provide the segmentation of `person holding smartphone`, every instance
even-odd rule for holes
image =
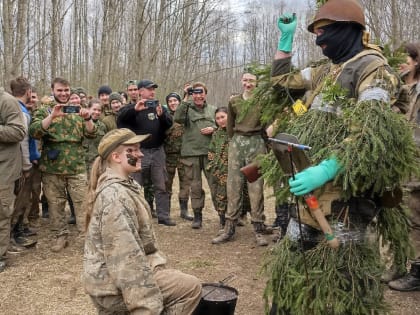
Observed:
[[[84,157],[85,153],[82,142],[85,137],[93,139],[96,135],[96,128],[87,109],[83,108],[79,105],[72,105],[68,103],[70,98],[70,83],[64,78],[55,78],[52,82],[51,87],[54,100],[53,106],[40,106],[33,114],[33,119],[28,130],[32,137],[42,141],[42,151],[39,163],[39,168],[42,174],[42,183],[49,207],[50,221],[51,230],[55,233],[56,241],[51,247],[51,251],[58,252],[68,245],[68,232],[65,211],[65,206],[67,198],[66,194],[67,190],[74,204],[78,232],[83,234],[85,218],[81,205],[85,197],[86,185],[86,169]]]
[[[151,134],[151,137],[143,145],[143,151],[144,157],[143,162],[142,171],[133,173],[133,177],[143,186],[144,190],[145,198],[149,204],[153,215],[157,215],[158,223],[167,226],[175,226],[176,224],[170,217],[170,195],[166,188],[167,173],[166,172],[165,162],[166,158],[163,146],[166,136],[166,132],[172,125],[172,118],[167,109],[162,106],[159,101],[155,99],[157,84],[150,80],[145,79],[138,82],[139,99],[136,104],[129,104],[120,109],[117,121],[117,128],[129,128],[138,135]],[[153,200],[156,199],[156,214],[153,210]]]

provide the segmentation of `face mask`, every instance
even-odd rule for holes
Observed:
[[[325,45],[327,46],[322,50],[324,55],[331,59],[333,63],[337,64],[348,60],[363,50],[362,35],[363,35],[362,30],[356,23],[348,23],[337,22],[319,28],[325,31],[323,34],[316,37],[316,45],[320,46]]]

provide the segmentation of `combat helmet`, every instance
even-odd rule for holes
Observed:
[[[313,33],[315,23],[322,20],[327,20],[341,22],[353,22],[358,24],[364,28],[366,24],[363,9],[360,3],[356,0],[330,0],[320,7],[316,13],[312,23],[308,25],[308,30]]]

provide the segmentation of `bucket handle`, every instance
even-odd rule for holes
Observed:
[[[233,280],[233,279],[237,277],[232,273],[222,280],[217,283],[218,287],[225,285],[229,282]],[[203,299],[213,292],[218,288],[216,287],[205,294],[202,298]]]

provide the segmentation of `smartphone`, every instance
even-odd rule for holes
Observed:
[[[159,104],[159,100],[148,100],[144,102],[145,106],[145,107],[152,108],[156,108]]]
[[[77,105],[66,105],[62,107],[63,114],[64,113],[71,114],[75,114],[80,112],[80,109],[81,107]]]

